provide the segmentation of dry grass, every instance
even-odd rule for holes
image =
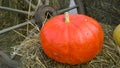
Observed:
[[[98,0],[100,1],[96,0],[83,0],[84,6],[85,4],[86,14],[87,14],[92,17],[103,23],[113,24],[111,25],[116,24],[120,23],[120,9],[119,4],[120,0]]]
[[[14,52],[16,52],[17,48],[22,48],[18,51],[17,55],[21,56],[20,60],[22,64],[21,63],[21,68],[120,68],[120,48],[114,41],[112,37],[113,27],[114,29],[114,27],[107,24],[102,24],[102,26],[104,30],[105,37],[104,41],[103,48],[100,54],[91,61],[87,63],[73,66],[67,64],[63,64],[55,61],[46,56],[43,51],[41,47],[41,45],[39,41],[40,41],[39,38],[39,33],[38,31],[34,32],[34,33],[31,37],[26,39],[25,41],[21,43],[21,45],[16,46]]]
[[[87,0],[83,0],[87,10],[87,14],[95,18],[99,21],[104,22],[101,24],[104,30],[105,38],[102,51],[101,52],[98,56],[91,61],[87,63],[79,65],[72,66],[67,64],[63,64],[55,61],[46,56],[43,51],[41,47],[40,41],[39,38],[39,31],[35,30],[33,30],[32,34],[28,37],[22,42],[20,43],[21,40],[21,36],[13,32],[13,33],[0,35],[0,37],[5,37],[0,39],[0,42],[2,42],[1,46],[2,45],[9,45],[5,47],[8,47],[10,45],[16,45],[12,43],[16,42],[17,44],[21,43],[19,44],[21,45],[14,46],[13,49],[11,57],[14,57],[21,61],[21,63],[20,67],[23,68],[120,68],[120,48],[114,41],[112,37],[112,33],[113,33],[114,26],[110,26],[109,23],[119,23],[119,16],[120,12],[118,4],[116,4],[119,0],[114,1],[112,0],[111,1],[107,0],[99,0],[101,2],[98,2],[98,0],[91,0],[92,1]],[[23,22],[24,19],[17,18],[20,17],[22,18],[21,15],[9,12],[0,11],[1,12],[4,14],[0,14],[0,23],[2,22],[0,29],[2,29],[6,27],[10,26]],[[24,29],[19,29],[22,30],[21,33],[26,32],[27,32],[27,34],[25,33],[26,36],[28,33],[29,30],[28,30]],[[9,5],[12,7],[17,8],[21,8],[21,6],[14,6],[11,4]],[[22,4],[21,1],[18,3],[16,0],[14,3],[16,4]],[[9,41],[12,41],[12,42],[8,44]],[[20,38],[20,40],[15,40],[19,38]],[[12,2],[13,3],[13,0],[11,0]],[[27,7],[23,6],[22,7],[26,7],[24,9]],[[13,16],[16,15],[17,17]],[[10,23],[10,24],[7,23],[11,22]],[[107,24],[102,24],[105,23]],[[8,43],[3,43],[6,42]],[[17,58],[20,57],[19,59]],[[112,3],[112,7],[111,5]],[[28,29],[28,27],[26,28]],[[28,17],[29,19],[29,16]],[[12,37],[12,40],[11,39]]]
[[[97,4],[97,0],[96,0],[93,2],[91,2],[91,4],[90,6],[89,3],[90,5],[89,1],[86,1],[85,3],[87,7],[87,9],[86,7],[88,13],[87,14],[93,17],[102,22],[104,23],[101,24],[104,30],[104,41],[103,48],[100,54],[96,56],[93,60],[87,63],[73,66],[72,65],[64,64],[57,62],[46,56],[43,51],[41,47],[40,41],[39,38],[39,31],[35,30],[34,34],[29,38],[25,39],[26,40],[22,42],[21,45],[19,45],[15,47],[14,46],[14,50],[13,53],[15,52],[18,57],[19,56],[20,56],[21,66],[21,68],[120,68],[120,48],[114,41],[112,37],[113,30],[115,26],[113,25],[109,25],[112,23],[110,22],[117,23],[112,21],[116,20],[119,21],[117,17],[113,19],[110,17],[107,11],[103,11],[103,9],[99,10],[95,8],[100,8],[102,7],[98,6],[100,4]],[[115,16],[117,15],[112,14],[111,16]],[[116,11],[113,11],[111,8],[111,12],[114,12]],[[91,10],[95,9],[97,10],[93,11]],[[105,4],[108,1],[106,0]],[[102,2],[99,3],[102,4]],[[94,3],[93,5],[92,3],[93,3]],[[14,55],[16,55],[14,54],[12,54]],[[106,16],[107,15],[109,16]]]
[[[26,16],[25,15],[21,15],[13,12],[2,10],[0,8],[0,30],[4,29],[8,27],[10,27],[14,25],[16,25],[25,21]],[[19,35],[13,31],[8,32],[3,34],[0,34],[0,49],[9,54],[9,53],[11,50],[11,48],[9,48],[18,44],[20,44],[20,40],[21,42],[24,38]],[[18,9],[25,9],[25,5],[24,7],[20,5],[23,3],[15,0],[0,0],[0,6],[2,6]],[[26,29],[25,28],[27,27],[24,27],[16,30],[24,34],[25,36],[26,34]],[[16,5],[17,4],[19,5]]]

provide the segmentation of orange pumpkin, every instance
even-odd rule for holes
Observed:
[[[79,14],[70,14],[66,16],[63,14],[54,17],[45,23],[45,24],[42,28],[40,32],[40,38],[43,50],[44,50],[45,54],[49,56],[51,58],[59,62],[70,64],[72,65],[79,64],[87,62],[91,60],[101,51],[104,37],[103,35],[103,31],[100,25],[97,21],[92,18],[85,15]]]

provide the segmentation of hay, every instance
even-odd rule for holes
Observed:
[[[119,7],[120,3],[120,0],[83,0],[84,5],[86,10],[87,15],[91,16],[92,17],[103,23],[113,24],[117,24],[120,23],[120,5]]]
[[[107,24],[101,24],[104,30],[105,37],[104,41],[103,48],[100,54],[91,61],[87,63],[79,65],[72,66],[67,64],[63,64],[55,61],[46,56],[43,51],[41,47],[41,44],[38,42],[40,41],[39,38],[39,32],[34,33],[32,36],[32,37],[21,43],[22,46],[19,45],[13,48],[17,48],[13,51],[16,52],[16,49],[21,47],[21,48],[17,54],[18,55],[22,57],[20,58],[21,64],[21,68],[120,68],[120,48],[114,41],[112,37],[113,27],[114,29],[114,27]]]
[[[69,7],[70,1],[71,0],[51,0],[50,2],[50,6],[54,7],[56,10],[64,9]]]
[[[20,45],[16,46],[13,47],[13,49],[11,57],[15,56],[14,60],[16,58],[21,61],[21,63],[20,68],[120,68],[120,48],[114,41],[112,37],[112,33],[114,28],[114,26],[107,25],[110,23],[118,23],[120,22],[119,17],[120,19],[120,7],[118,6],[119,0],[98,0],[83,0],[84,4],[86,9],[87,15],[91,16],[101,22],[104,22],[100,25],[102,25],[104,30],[105,36],[104,45],[103,43],[103,48],[100,54],[96,56],[93,60],[87,63],[73,66],[67,64],[63,64],[55,61],[46,56],[43,51],[39,42],[39,33],[40,32],[36,31],[31,35],[31,37],[25,39]],[[57,9],[66,8],[64,7],[60,7],[63,1],[61,1],[54,7]],[[4,19],[7,20],[9,22],[8,18],[9,19],[13,21],[14,18],[11,18],[11,16],[14,17],[13,14],[15,13],[11,14],[7,17]],[[18,22],[19,24],[18,20],[15,19],[15,23]],[[53,2],[53,3],[51,2],[51,4],[55,5],[55,3]],[[8,12],[4,13],[8,15]],[[56,1],[54,0],[50,0],[52,1]],[[15,14],[18,16],[20,15]],[[27,7],[23,8],[26,9],[26,8]],[[3,22],[5,21],[0,21]],[[107,24],[102,24],[105,23]],[[67,3],[66,5],[68,5]],[[24,7],[23,5],[22,7]],[[4,16],[6,16],[5,14]],[[1,27],[0,29],[2,29]],[[21,58],[18,58],[19,57]]]
[[[10,27],[14,25],[16,25],[20,23],[24,22],[25,16],[26,15],[21,15],[13,12],[2,10],[0,8],[0,30],[5,29],[5,28]],[[24,38],[20,36],[16,33],[13,31],[8,32],[3,34],[0,34],[0,49],[4,51],[4,52],[9,54],[11,52],[11,48],[10,47],[20,44],[19,42],[23,40]],[[19,1],[15,0],[0,0],[0,6],[11,7],[9,8],[23,9],[23,5],[22,7],[21,4]],[[24,33],[26,35],[25,31],[26,33],[25,29],[20,29],[22,28],[16,30],[19,30],[17,31]],[[19,5],[16,5],[17,4]]]

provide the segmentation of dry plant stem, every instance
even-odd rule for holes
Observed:
[[[33,8],[31,9],[35,9],[36,6],[33,4],[31,4],[31,1],[27,0],[23,0]]]
[[[64,16],[65,14],[65,23],[69,23],[70,22],[69,17],[69,13],[67,12],[65,12]]]
[[[18,53],[19,51],[22,47],[24,42],[27,42],[25,41],[29,39],[34,35],[35,29],[34,29],[30,31],[30,33],[26,38],[19,46],[13,53],[12,55],[11,53],[11,58],[14,59],[14,58]]]

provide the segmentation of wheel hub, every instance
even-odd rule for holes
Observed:
[[[56,10],[52,7],[51,7],[48,5],[42,5],[44,6],[40,6],[36,12],[34,17],[37,25],[38,25],[39,29],[40,28],[42,27],[42,23],[43,25],[46,20],[51,18],[57,14]]]

